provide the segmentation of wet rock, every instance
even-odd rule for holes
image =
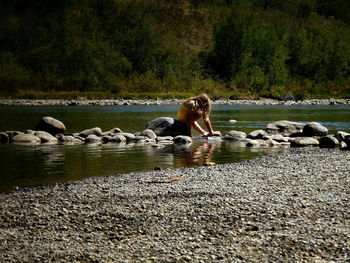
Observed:
[[[14,136],[11,141],[13,143],[22,143],[37,144],[41,142],[40,138],[34,135],[28,134],[19,134],[15,136]]]
[[[122,132],[123,131],[119,128],[116,127],[108,131],[102,133],[102,136],[109,136],[117,134]]]
[[[59,134],[60,133],[64,133],[66,129],[65,125],[60,121],[51,117],[45,117],[41,119],[37,125],[36,124],[35,130],[45,131],[53,135]]]
[[[281,120],[267,125],[266,132],[270,134],[280,134],[287,137],[292,137],[296,135],[301,134],[305,125],[301,123],[288,121],[285,120]]]
[[[230,120],[229,121],[230,124],[234,124],[238,121],[232,119]]]
[[[0,132],[0,143],[4,143],[9,142],[10,138],[9,138],[8,134],[7,134],[4,132]]]
[[[58,142],[58,139],[49,133],[44,131],[36,131],[35,130],[34,135],[40,138],[42,143],[46,143],[49,142],[53,143],[54,142]]]
[[[62,136],[58,136],[58,140],[63,143],[82,143],[83,141],[84,140],[75,137],[70,135],[60,135]]]
[[[345,141],[346,136],[350,136],[350,133],[345,132],[341,131],[338,131],[334,136],[339,142],[344,141]]]
[[[224,140],[237,141],[242,140],[246,138],[246,133],[239,131],[231,130],[233,131],[229,131],[224,137]]]
[[[134,140],[136,136],[135,135],[130,133],[122,132],[123,133],[119,133],[118,135],[123,136],[125,139],[126,137],[127,142],[133,141]]]
[[[318,146],[319,145],[319,141],[317,139],[309,137],[299,137],[292,140],[291,141],[291,146],[294,147],[314,146]]]
[[[173,137],[171,136],[157,136],[156,140],[157,142],[164,141],[172,141],[173,139]]]
[[[290,138],[291,137],[285,137],[281,135],[277,134],[279,135],[266,135],[262,138],[265,140],[273,140],[277,142],[289,142]]]
[[[101,138],[94,134],[92,134],[88,135],[85,139],[85,143],[99,143],[101,142]]]
[[[9,137],[10,141],[11,141],[13,137],[19,134],[22,134],[22,132],[18,131],[7,131],[5,132]]]
[[[335,137],[331,136],[325,136],[318,139],[318,140],[320,144],[319,145],[320,147],[325,148],[334,148],[338,146],[339,144],[339,142]]]
[[[87,129],[79,133],[79,136],[85,138],[86,138],[90,135],[95,135],[99,137],[103,136],[102,135],[102,130],[98,127],[93,128]]]
[[[266,134],[267,133],[263,130],[259,129],[260,130],[256,130],[251,132],[247,135],[247,138],[252,139],[263,139],[263,138]]]
[[[158,136],[169,136],[186,135],[188,134],[188,130],[186,124],[183,123],[172,118],[166,117],[160,117],[158,118],[153,120],[146,125],[146,129],[151,129]]]
[[[141,132],[141,136],[145,136],[151,139],[156,139],[157,137],[157,136],[153,130],[149,129],[145,129],[145,130]]]
[[[180,135],[177,136],[173,139],[174,143],[179,144],[188,144],[192,142],[192,138],[188,136]]]
[[[304,127],[302,132],[303,136],[307,137],[316,136],[324,136],[328,134],[328,129],[322,125],[317,122],[311,122],[307,124]]]

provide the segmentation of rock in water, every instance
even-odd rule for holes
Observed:
[[[253,131],[248,134],[247,138],[252,139],[261,139],[265,136],[266,132],[263,130],[260,129],[258,130]]]
[[[146,129],[150,129],[158,136],[171,136],[184,135],[188,135],[187,125],[183,123],[174,119],[175,118],[164,117],[160,117],[158,118],[153,120],[146,125]]]
[[[316,139],[309,137],[298,137],[291,141],[291,146],[294,147],[314,146],[315,146],[319,145],[319,141]]]
[[[9,141],[9,137],[6,133],[2,132],[0,132],[0,143],[5,143]]]
[[[242,140],[246,138],[246,133],[239,131],[232,130],[228,132],[224,137],[225,140],[237,141]]]
[[[49,133],[44,131],[36,131],[35,130],[34,135],[40,138],[42,143],[51,142],[58,142],[58,139]]]
[[[40,138],[34,135],[30,134],[18,134],[12,138],[12,143],[29,143],[36,144],[41,142]]]
[[[99,127],[95,127],[95,128],[88,129],[83,131],[79,133],[79,137],[80,136],[84,138],[86,138],[90,135],[95,135],[99,137],[103,136],[102,135],[102,131]]]
[[[175,137],[173,141],[175,142],[173,143],[180,144],[188,144],[192,142],[192,138],[188,136],[179,135]]]
[[[325,136],[318,139],[318,140],[320,144],[319,146],[322,148],[334,148],[339,145],[339,142],[335,137],[331,136]]]
[[[309,137],[314,136],[326,136],[328,133],[328,129],[322,125],[316,122],[311,122],[307,124],[306,124],[303,129],[303,136]]]
[[[287,137],[292,136],[294,136],[302,133],[304,128],[305,124],[283,120],[282,121],[278,121],[267,125],[266,132],[270,134],[280,134]]]
[[[59,134],[60,133],[64,133],[66,129],[65,125],[60,121],[51,117],[45,117],[41,119],[37,125],[36,124],[35,130],[41,131],[45,131],[53,135]]]
[[[157,135],[150,129],[144,129],[146,130],[142,131],[141,136],[145,136],[151,139],[156,139],[157,137]]]

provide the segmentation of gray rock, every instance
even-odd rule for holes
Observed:
[[[260,142],[256,140],[250,139],[244,139],[246,140],[242,140],[246,142],[246,146],[249,147],[254,147],[252,148],[258,147],[260,146]]]
[[[127,142],[133,141],[134,140],[136,136],[134,134],[122,132],[122,133],[117,134],[120,135],[126,138]]]
[[[45,117],[41,119],[37,125],[36,124],[35,130],[45,131],[53,135],[59,134],[60,133],[64,133],[66,129],[65,125],[60,121],[51,117]]]
[[[280,134],[287,137],[291,136],[295,136],[302,133],[303,129],[305,125],[301,123],[288,121],[284,120],[281,120],[267,125],[266,132],[270,134]]]
[[[316,122],[311,122],[307,124],[304,127],[302,132],[303,136],[307,137],[316,136],[324,136],[328,134],[328,129],[322,125]]]
[[[335,137],[331,136],[325,136],[318,139],[318,140],[320,144],[319,146],[323,148],[334,148],[339,145],[339,142]]]
[[[350,148],[344,141],[341,141],[339,146],[340,150],[349,150]]]
[[[166,117],[160,117],[158,118],[153,120],[146,125],[146,129],[151,129],[158,136],[171,136],[184,135],[188,135],[188,130],[186,124],[183,123],[172,118]]]
[[[239,131],[232,130],[230,131],[224,136],[224,140],[237,141],[242,140],[246,138],[246,133]]]
[[[49,133],[44,131],[36,131],[35,130],[34,135],[40,138],[42,143],[51,142],[51,143],[56,142],[58,142],[58,139]]]
[[[8,134],[7,134],[4,132],[0,132],[0,143],[4,143],[9,142],[10,138],[9,138]]]
[[[121,143],[125,143],[127,142],[127,138],[124,136],[120,134],[119,134],[115,136],[114,135],[112,142]]]
[[[294,147],[314,146],[318,146],[319,145],[319,141],[317,139],[309,137],[299,137],[292,140],[291,141],[291,146]]]
[[[22,132],[18,131],[6,131],[5,133],[8,135],[10,140],[15,136],[19,134],[22,134]]]
[[[188,136],[180,135],[177,136],[173,139],[174,143],[179,144],[188,144],[192,142],[192,138]]]
[[[149,138],[150,139],[156,139],[157,137],[157,136],[153,130],[149,129],[144,129],[146,130],[142,131],[141,136],[145,136]]]
[[[101,142],[101,138],[94,134],[92,134],[88,135],[85,139],[85,143],[99,143]]]
[[[247,138],[252,139],[263,139],[263,138],[266,134],[267,133],[263,130],[260,129],[258,130],[253,131],[248,134]]]
[[[345,132],[341,131],[339,131],[333,136],[340,142],[345,140],[346,136],[349,136],[350,134],[350,133]]]
[[[29,143],[36,144],[41,142],[40,138],[34,135],[30,134],[23,134],[23,133],[14,136],[11,141],[13,143]]]
[[[173,137],[171,136],[157,136],[156,141],[160,142],[161,141],[172,141],[173,139]]]
[[[60,135],[62,136],[58,136],[58,140],[63,143],[81,143],[84,141],[80,139],[69,135],[65,136],[67,135]]]
[[[134,136],[136,137],[132,140],[135,141],[137,142],[137,141],[149,139],[148,137],[139,135],[138,136]]]
[[[108,131],[102,133],[102,136],[109,136],[117,134],[122,132],[122,130],[116,127]]]
[[[28,129],[23,133],[28,134],[30,134],[35,135],[35,131],[30,129]]]
[[[102,135],[102,130],[98,127],[93,128],[87,129],[79,133],[79,136],[85,138],[86,138],[90,135],[95,135],[99,137],[103,136]]]
[[[285,137],[279,134],[275,135],[266,135],[262,138],[265,140],[273,140],[277,142],[289,142],[290,138],[291,137]]]
[[[266,144],[267,142],[268,146],[272,147],[276,147],[281,146],[281,143],[276,141],[272,139],[268,139],[267,141],[266,139]]]

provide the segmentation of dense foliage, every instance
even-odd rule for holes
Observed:
[[[206,92],[212,95],[239,96],[264,96],[281,98],[285,94],[290,93],[298,97],[350,96],[350,2],[346,0],[176,0],[169,1],[163,0],[82,0],[14,0],[0,2],[0,94],[14,94],[27,91],[100,91],[112,94],[149,92],[153,93],[180,92]]]

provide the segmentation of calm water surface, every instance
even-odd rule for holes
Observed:
[[[159,149],[147,145],[131,144],[121,145],[117,144],[89,145],[20,145],[0,144],[0,191],[8,190],[15,186],[24,187],[80,179],[95,176],[106,176],[134,171],[150,170],[157,166],[165,168],[202,165],[206,162],[224,163],[244,160],[266,154],[272,154],[289,149],[261,149],[239,148],[228,142],[206,142],[201,140],[194,142],[189,148],[170,146]],[[60,120],[65,123],[68,133],[81,131],[87,128],[100,127],[104,132],[118,126],[124,131],[133,133],[143,130],[146,123],[155,118],[162,116],[175,117],[179,105],[164,106],[91,106],[65,107],[61,106],[53,107],[10,107],[0,106],[0,131],[33,129],[38,121],[45,116],[51,116]],[[266,106],[214,105],[211,115],[212,124],[215,130],[219,130],[224,134],[233,129],[248,132],[258,129],[264,129],[268,123],[280,120],[285,120],[305,122],[317,121],[326,126],[330,133],[340,130],[350,132],[350,105],[310,106]],[[234,119],[238,122],[233,125],[229,123],[229,119]]]

